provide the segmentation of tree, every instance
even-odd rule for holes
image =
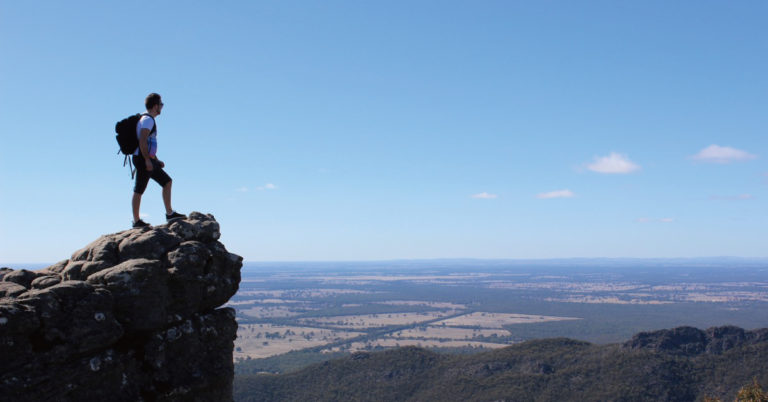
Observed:
[[[752,384],[744,386],[739,391],[736,398],[735,402],[768,402],[768,397],[762,389],[756,378],[753,378]],[[706,396],[703,398],[703,402],[722,402],[720,398]]]
[[[745,386],[741,388],[737,395],[736,402],[768,402],[768,397],[761,387],[756,378],[753,378],[752,384]]]

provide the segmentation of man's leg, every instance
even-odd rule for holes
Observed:
[[[152,179],[162,186],[162,196],[166,212],[166,220],[170,222],[177,219],[186,218],[186,216],[178,213],[173,210],[171,200],[172,184],[172,180],[164,170],[156,165],[152,172]]]
[[[169,181],[163,186],[162,191],[162,196],[164,204],[166,210],[166,214],[171,214],[173,211],[171,204],[171,193],[172,181]]]
[[[134,222],[138,222],[140,218],[139,217],[140,206],[142,194],[135,192],[133,193],[132,204],[133,220]]]
[[[150,173],[146,171],[144,159],[140,156],[133,156],[133,164],[136,169],[136,180],[133,193],[132,204],[133,220],[134,224],[140,221],[140,207],[142,195],[145,190],[150,177]]]

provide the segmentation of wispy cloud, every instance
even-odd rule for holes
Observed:
[[[757,156],[749,153],[745,151],[726,146],[721,146],[714,144],[703,149],[691,157],[692,159],[710,163],[727,164],[733,162],[755,159]]]
[[[708,197],[711,200],[717,200],[732,201],[751,200],[755,198],[753,195],[745,193],[746,194],[742,194],[734,196],[721,196],[717,195]]]
[[[494,199],[498,198],[498,195],[485,192],[483,192],[481,193],[475,194],[471,196],[472,198],[479,199]]]
[[[675,221],[675,218],[668,217],[662,218],[647,218],[643,217],[645,218],[639,218],[635,220],[636,222],[641,223],[670,223]]]
[[[277,189],[277,186],[271,183],[267,183],[266,185],[260,186],[255,187],[254,190],[259,191],[269,190],[273,190]],[[242,186],[234,190],[237,192],[242,193],[250,192],[249,191],[251,190],[246,186]]]
[[[626,155],[620,154],[612,151],[608,156],[599,157],[595,157],[593,162],[587,165],[587,168],[592,171],[599,173],[610,174],[626,174],[634,172],[640,169],[640,166],[631,161]]]
[[[563,190],[559,190],[548,192],[538,194],[536,197],[540,199],[564,198],[571,198],[576,195],[570,190],[565,189]]]
[[[263,186],[260,186],[255,189],[259,191],[267,190],[271,190],[278,189],[276,188],[278,187],[271,183],[268,183]]]

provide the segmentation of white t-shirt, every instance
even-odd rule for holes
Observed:
[[[149,156],[155,156],[157,151],[157,132],[152,132],[154,125],[154,119],[147,115],[142,115],[137,125],[137,139],[141,140],[141,130],[144,129],[150,130],[150,134],[148,138],[149,152]],[[134,153],[134,155],[140,155],[140,146]]]

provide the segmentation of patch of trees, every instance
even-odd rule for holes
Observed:
[[[375,401],[432,400],[541,400],[545,401],[596,400],[652,400],[685,401],[699,400],[720,401],[768,402],[759,384],[768,384],[768,341],[731,349],[719,354],[706,353],[690,356],[645,349],[630,349],[617,345],[599,345],[563,338],[525,342],[500,349],[467,355],[445,355],[414,347],[406,347],[381,352],[359,353],[313,365],[295,372],[279,375],[236,375],[234,387],[236,401],[343,400]]]

